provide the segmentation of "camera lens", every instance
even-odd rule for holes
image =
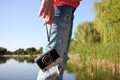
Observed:
[[[45,55],[42,59],[43,64],[46,65],[50,65],[48,64],[52,63],[53,60],[51,56],[49,55]]]

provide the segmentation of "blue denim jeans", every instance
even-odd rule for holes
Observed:
[[[60,56],[64,55],[63,60],[58,64],[54,66],[49,70],[45,72],[43,72],[40,70],[38,75],[37,80],[63,80],[63,72],[65,68],[67,61],[69,58],[68,59],[68,54],[67,54],[69,49],[71,36],[72,35],[72,31],[73,21],[74,15],[73,15],[75,8],[68,6],[57,6],[59,7],[54,7],[54,23],[52,25],[51,32],[50,41],[48,45],[47,46],[47,50],[51,47],[55,49],[56,49],[56,50],[59,54]],[[62,68],[62,72],[61,70],[59,73],[58,68],[57,66],[59,65],[63,66]],[[45,50],[44,52],[46,52]]]

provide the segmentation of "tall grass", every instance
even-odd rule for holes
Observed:
[[[117,44],[82,44],[78,47],[77,47],[74,49],[70,50],[70,53],[73,54],[79,54],[79,56],[82,60],[89,61],[94,59],[95,60],[103,60],[107,61],[105,60],[112,62],[117,62],[115,61],[119,62],[118,61],[120,62],[120,58],[119,60],[120,56],[120,43],[115,43]]]

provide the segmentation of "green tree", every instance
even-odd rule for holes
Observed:
[[[120,24],[120,1],[118,0],[102,0],[99,2],[94,3],[94,6],[93,6],[96,16],[94,20],[94,23],[96,27],[97,31],[99,31],[101,35],[103,43],[119,42],[120,42],[120,26],[119,28]]]
[[[37,50],[33,47],[29,48],[26,49],[26,54],[28,54],[33,55]]]
[[[94,24],[91,22],[85,22],[81,24],[80,24],[77,29],[77,32],[75,34],[75,41],[78,43],[87,44],[85,43],[89,44],[91,43],[95,43],[99,42],[99,44],[101,40],[100,35],[99,31],[98,33],[97,31],[94,27]]]
[[[0,47],[0,55],[3,55],[7,53],[7,49],[2,47]]]
[[[80,48],[82,44],[86,45],[87,44],[91,44],[100,43],[101,41],[100,33],[95,29],[93,22],[85,22],[81,24],[77,27],[77,30],[75,34],[75,38],[71,40],[70,52],[71,51],[76,51]]]
[[[25,52],[24,49],[20,48],[18,49],[15,51],[14,50],[14,54],[18,54],[16,55],[20,54],[23,54],[23,56]]]
[[[12,55],[13,54],[15,54],[11,51],[7,51],[6,55],[7,54]]]
[[[42,54],[43,52],[43,47],[41,47],[37,50],[36,50],[35,54]]]

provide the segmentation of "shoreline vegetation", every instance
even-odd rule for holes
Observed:
[[[103,59],[103,60],[98,59],[94,59],[94,58],[88,61],[86,60],[82,60],[79,56],[79,54],[71,54],[69,55],[70,59],[69,61],[68,59],[68,63],[72,64],[73,65],[79,66],[84,65],[90,65],[90,64],[98,67],[102,66],[107,68],[112,67],[118,67],[119,69],[119,73],[120,71],[120,60],[118,61],[112,62],[108,60]]]
[[[43,50],[43,48],[41,47],[38,49],[37,49],[33,47],[28,48],[24,49],[25,48],[20,48],[14,51],[10,51],[3,47],[0,47],[0,56],[3,57],[29,57],[38,55],[42,54]]]
[[[6,57],[13,58],[20,57],[18,58],[27,57],[37,57],[39,55],[17,55],[13,54],[15,55],[1,55],[0,57]]]
[[[79,56],[81,55],[78,54],[71,54],[69,55],[70,59],[68,62],[67,66],[67,70],[70,72],[72,72],[76,73],[76,80],[81,80],[79,79],[86,80],[120,80],[120,60],[118,56],[118,59],[114,60],[114,62],[108,59],[98,59],[92,58],[88,60],[86,60]],[[115,59],[114,57],[113,59]]]

